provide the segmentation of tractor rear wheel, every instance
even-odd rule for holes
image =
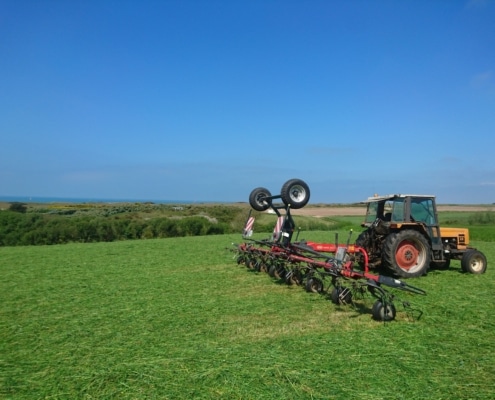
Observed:
[[[369,230],[364,230],[366,231],[361,232],[356,239],[355,244],[357,246],[365,248],[365,249],[369,247],[370,237],[370,235]]]
[[[484,254],[477,250],[469,250],[463,254],[461,261],[461,267],[463,271],[475,274],[481,274],[485,272],[487,267],[487,260]]]
[[[310,198],[310,192],[309,187],[303,180],[297,179],[291,179],[285,183],[282,187],[281,192],[281,198],[284,204],[294,209],[299,209],[304,207],[308,202]]]
[[[262,187],[258,187],[260,188],[253,189],[249,197],[249,202],[252,208],[257,211],[263,211],[267,210],[270,206],[270,202],[265,199],[271,197],[271,192],[267,189]]]
[[[418,277],[426,274],[431,260],[431,253],[429,244],[425,237],[419,232],[412,230],[404,230],[397,233],[390,234],[385,241],[383,248],[383,253],[382,260],[387,267],[398,276],[406,278]]]

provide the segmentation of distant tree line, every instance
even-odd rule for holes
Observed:
[[[85,204],[42,206],[27,206],[22,203],[11,203],[8,209],[0,210],[0,246],[39,245],[49,245],[76,242],[84,243],[144,239],[241,233],[245,223],[248,209],[244,206],[230,205],[188,205],[178,207],[144,203],[108,205],[94,204]],[[256,232],[272,233],[274,221],[270,219],[264,223],[257,221]],[[317,229],[326,229],[316,222],[312,228]]]
[[[200,216],[194,216],[177,219],[167,218],[137,219],[125,218],[85,217],[75,217],[71,218],[55,215],[29,214],[11,211],[0,211],[0,246],[35,245],[47,245],[74,242],[107,242],[119,240],[145,239],[218,234],[225,234],[231,229],[227,224],[211,222],[208,218]]]
[[[75,242],[107,242],[121,240],[128,240],[223,234],[241,231],[245,218],[245,208],[230,206],[189,206],[181,207],[181,213],[176,212],[177,207],[149,204],[134,204],[103,206],[99,205],[44,206],[40,208],[15,202],[6,209],[0,211],[0,246],[37,245],[48,245]]]

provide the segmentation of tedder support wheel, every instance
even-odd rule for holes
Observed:
[[[287,272],[283,266],[278,265],[274,263],[274,264],[271,265],[268,271],[269,276],[276,279],[279,279],[285,276]]]
[[[374,320],[381,321],[391,321],[395,319],[396,315],[396,309],[393,303],[388,303],[385,305],[378,299],[374,304],[372,308],[372,315]]]
[[[383,262],[392,272],[401,277],[407,278],[418,277],[426,274],[431,260],[431,253],[429,244],[425,237],[420,233],[414,230],[407,229],[389,235],[386,240],[383,247]]]
[[[313,277],[309,277],[306,282],[305,288],[307,292],[318,293],[324,292],[323,291],[323,283],[319,278]]]
[[[463,271],[475,274],[482,274],[486,271],[487,265],[487,260],[485,256],[482,252],[472,249],[474,250],[469,250],[464,253],[461,260],[461,267]]]
[[[271,192],[267,189],[262,187],[258,187],[260,188],[253,189],[249,197],[249,202],[252,208],[257,211],[263,211],[267,210],[270,206],[270,202],[265,199],[271,197]]]
[[[343,287],[344,286],[340,286],[338,287],[334,287],[331,293],[331,299],[334,304],[338,305],[351,304],[352,300],[352,293],[349,288]]]
[[[310,192],[309,187],[303,180],[297,179],[291,179],[285,183],[282,187],[281,192],[281,198],[284,204],[294,209],[299,209],[304,207],[308,202],[310,198]]]

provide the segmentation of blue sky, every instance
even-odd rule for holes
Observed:
[[[440,203],[495,203],[495,1],[491,0],[333,0],[238,0],[126,1],[0,0],[0,195],[9,196],[209,201],[247,201],[251,189],[262,186],[277,194],[285,180],[303,178],[311,188],[311,203],[344,203],[360,201],[375,193],[412,193],[435,194]]]

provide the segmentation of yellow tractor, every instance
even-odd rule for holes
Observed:
[[[435,196],[429,195],[406,195],[396,194],[384,196],[374,196],[366,199],[367,209],[366,217],[362,226],[368,228],[360,234],[356,240],[356,245],[364,248],[368,254],[370,266],[375,268],[384,267],[401,277],[416,277],[426,274],[429,268],[446,269],[450,266],[450,260],[460,260],[463,271],[475,274],[485,273],[487,266],[486,256],[478,250],[469,246],[469,230],[464,228],[440,228],[438,220]]]

